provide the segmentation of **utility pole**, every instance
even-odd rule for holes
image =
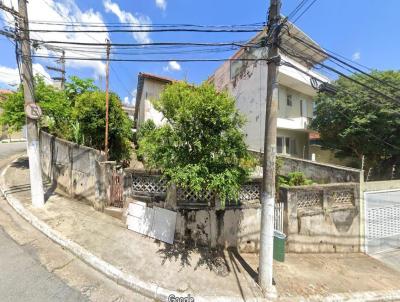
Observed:
[[[106,160],[108,160],[108,142],[109,114],[109,67],[110,47],[110,43],[109,39],[106,39],[107,47],[106,52],[107,56],[106,69],[106,116],[105,135],[105,152]]]
[[[270,0],[270,4],[268,20],[268,49],[268,63],[266,107],[263,170],[263,177],[261,201],[262,210],[261,215],[260,249],[259,262],[259,275],[258,282],[265,295],[274,295],[275,291],[273,285],[273,247],[274,225],[274,211],[276,190],[275,187],[275,175],[277,128],[278,90],[277,73],[277,69],[280,59],[278,49],[280,10],[281,3],[280,0]]]
[[[65,86],[65,52],[66,51],[62,50],[62,54],[60,59],[57,60],[57,62],[61,64],[61,68],[50,66],[46,66],[47,69],[58,72],[62,76],[58,77],[52,77],[53,81],[54,80],[60,81],[60,86],[61,90],[64,90]]]
[[[27,149],[29,160],[30,181],[31,187],[31,197],[33,206],[38,207],[44,206],[44,196],[39,148],[38,129],[36,120],[27,115],[26,119]],[[22,79],[25,104],[26,108],[35,104],[31,54],[29,38],[29,27],[26,0],[18,0],[19,12],[21,16],[19,19],[20,34],[22,55]]]

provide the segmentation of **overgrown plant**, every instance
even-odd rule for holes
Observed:
[[[211,191],[217,194],[223,206],[227,200],[237,200],[240,186],[246,179],[256,163],[248,151],[244,139],[244,135],[241,129],[244,123],[244,119],[235,108],[235,101],[225,92],[217,92],[212,85],[205,83],[197,87],[192,86],[184,82],[177,82],[167,86],[159,99],[153,101],[155,108],[161,112],[165,119],[164,125],[157,127],[148,123],[145,130],[140,130],[138,136],[138,154],[143,157],[148,166],[162,169],[164,174],[170,182],[184,188],[189,188],[199,195],[203,191]]]

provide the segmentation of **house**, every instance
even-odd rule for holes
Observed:
[[[308,75],[298,70],[283,65],[279,65],[278,82],[279,87],[278,100],[277,137],[277,153],[310,160],[309,143],[309,127],[313,114],[313,97],[317,94],[311,84],[311,76],[326,83],[329,79],[312,70],[314,66],[300,59],[280,53],[281,59],[294,65],[299,69],[309,74]],[[242,48],[228,61],[221,65],[209,79],[220,90],[227,90],[235,99],[238,110],[246,117],[247,121],[243,129],[246,135],[246,141],[250,150],[263,153],[265,121],[265,110],[267,78],[267,61],[245,61],[239,59],[259,59],[267,57],[267,50],[263,47],[251,48]],[[301,53],[312,58],[316,62],[321,62],[325,60],[325,56],[309,48],[307,49],[288,35],[285,31],[282,31],[281,45],[295,53]],[[321,48],[304,33],[291,24],[291,35],[303,40],[320,49]],[[258,42],[266,35],[265,30],[254,37],[250,42]]]
[[[146,121],[150,119],[154,121],[156,125],[161,125],[163,117],[161,113],[154,108],[151,101],[158,98],[166,85],[171,83],[176,80],[160,76],[147,73],[139,73],[138,78],[137,90],[135,108],[135,123],[136,129],[139,129],[142,124]]]

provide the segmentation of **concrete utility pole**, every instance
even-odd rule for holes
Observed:
[[[44,196],[39,148],[38,129],[36,120],[26,116],[27,147],[27,151],[29,159],[30,180],[31,188],[31,197],[33,206],[38,207],[44,206]],[[22,55],[22,79],[24,94],[25,106],[35,104],[34,95],[34,89],[32,67],[31,54],[29,38],[29,27],[27,9],[26,0],[18,0],[19,12],[20,16],[19,21]]]
[[[108,142],[109,114],[109,67],[110,47],[110,43],[109,39],[106,39],[107,46],[106,55],[107,53],[106,72],[106,117],[105,136],[105,152],[106,160],[108,160]]]
[[[264,156],[263,163],[263,182],[261,200],[262,207],[261,218],[260,250],[259,263],[259,277],[258,282],[265,295],[273,295],[275,291],[272,283],[273,279],[273,247],[274,225],[275,185],[276,142],[277,138],[277,119],[278,97],[277,69],[280,59],[278,51],[279,26],[280,14],[280,0],[270,0],[270,4],[268,22],[268,61],[267,88],[265,126]]]

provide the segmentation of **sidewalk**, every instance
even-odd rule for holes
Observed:
[[[151,287],[159,293],[166,289],[164,296],[168,296],[168,292],[176,294],[181,292],[183,296],[191,295],[196,301],[201,300],[249,301],[263,300],[261,293],[256,283],[243,267],[233,253],[227,252],[219,254],[211,253],[204,249],[185,249],[179,245],[172,246],[138,234],[127,229],[125,225],[119,220],[100,212],[96,211],[90,206],[82,202],[76,201],[47,190],[46,195],[48,199],[43,209],[36,209],[31,206],[28,163],[26,158],[20,158],[7,169],[4,178],[9,189],[8,194],[21,202],[26,209],[64,237],[74,242],[99,258],[141,281],[145,287]]]
[[[179,245],[171,246],[140,235],[128,230],[122,222],[105,214],[96,211],[87,204],[47,191],[48,201],[43,209],[36,209],[31,206],[29,183],[29,172],[26,158],[21,158],[10,166],[3,177],[8,187],[8,199],[20,201],[26,210],[49,226],[49,234],[57,234],[69,240],[61,241],[70,247],[73,251],[89,259],[88,263],[98,269],[98,265],[112,278],[124,285],[141,290],[148,289],[147,295],[159,299],[167,297],[171,293],[185,295],[190,294],[197,301],[251,301],[264,300],[258,287],[254,280],[257,276],[258,254],[239,254],[234,251],[226,251],[222,253],[211,253],[205,249],[186,249]],[[400,273],[387,267],[377,260],[362,254],[288,254],[284,263],[274,262],[274,276],[280,300],[285,301],[383,301],[391,301],[400,300]],[[86,250],[98,258],[86,255],[81,249]],[[125,278],[120,277],[120,270]]]

